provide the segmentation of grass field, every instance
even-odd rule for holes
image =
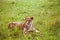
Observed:
[[[0,40],[60,40],[60,0],[0,0]],[[23,34],[22,31],[17,28],[13,28],[15,29],[13,30],[8,29],[8,23],[11,22],[15,21],[19,21],[23,22],[25,17],[30,17],[28,16],[33,16],[34,18],[33,22],[35,26],[35,28],[39,30],[41,33],[42,34],[38,33],[34,33],[36,32],[26,35]]]

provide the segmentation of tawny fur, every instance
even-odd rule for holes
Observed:
[[[27,32],[28,31],[30,26],[29,27],[27,26],[31,24],[32,25],[31,23],[33,19],[33,17],[28,17],[30,18],[25,18],[25,22],[21,23],[22,22],[11,22],[8,24],[8,28],[13,29],[14,27],[18,27],[24,31],[25,32]],[[27,24],[27,25],[26,26],[26,24]]]

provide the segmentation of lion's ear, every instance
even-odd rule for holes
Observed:
[[[25,20],[29,19],[25,17],[24,20]]]
[[[25,21],[27,18],[24,18]]]
[[[29,18],[33,20],[35,18],[32,16]]]

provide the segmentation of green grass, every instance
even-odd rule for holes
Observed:
[[[60,40],[60,0],[0,0],[0,40]],[[12,30],[8,29],[8,23],[11,22],[15,21],[19,21],[23,22],[25,17],[29,17],[30,16],[34,16],[34,20],[33,21],[35,28],[39,30],[40,32],[41,30],[41,34],[39,33],[35,33],[35,32],[30,34],[24,35],[21,30],[17,29],[19,28],[14,28],[14,30]]]

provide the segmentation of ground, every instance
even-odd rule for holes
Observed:
[[[60,40],[60,0],[0,0],[0,40]],[[17,28],[13,28],[15,29],[13,30],[8,29],[8,23],[11,22],[15,21],[19,21],[23,22],[25,17],[30,17],[28,16],[33,16],[34,17],[33,24],[34,22],[34,26],[38,31],[39,29],[40,33],[35,33],[35,32],[25,35],[22,33],[22,31]]]

